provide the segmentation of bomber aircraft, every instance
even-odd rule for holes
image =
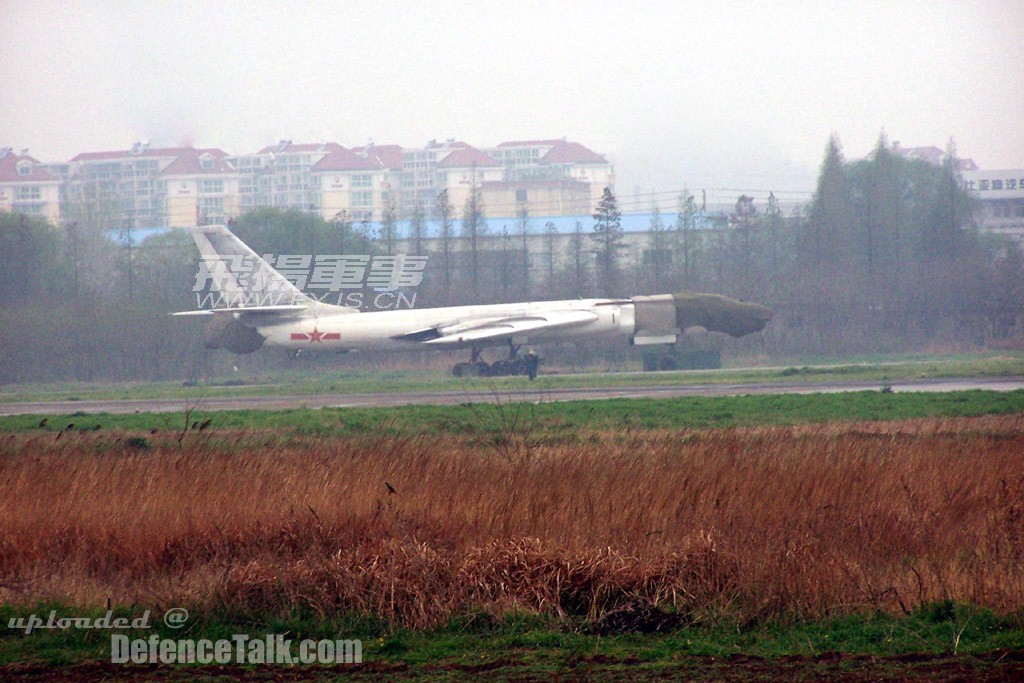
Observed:
[[[469,349],[470,359],[451,368],[455,376],[527,374],[527,361],[518,352],[523,345],[569,342],[620,337],[635,345],[673,344],[687,328],[698,327],[739,337],[762,330],[772,317],[770,308],[714,294],[687,292],[620,298],[601,298],[396,310],[368,311],[322,302],[302,291],[247,246],[224,225],[214,225],[191,229],[213,289],[217,290],[228,306],[174,313],[180,316],[204,316],[210,319],[204,330],[204,344],[209,349],[223,348],[237,354],[251,353],[265,346],[290,350],[369,351],[402,351],[436,349]],[[508,347],[507,357],[488,363],[480,358],[484,347]]]

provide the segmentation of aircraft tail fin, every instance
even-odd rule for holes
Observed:
[[[318,302],[305,294],[270,265],[223,225],[211,225],[194,228],[191,232],[201,254],[201,269],[198,283],[205,281],[213,291],[220,295],[224,308],[257,307],[313,306]]]

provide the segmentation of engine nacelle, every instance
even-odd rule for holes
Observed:
[[[711,331],[723,332],[737,338],[763,330],[772,317],[772,311],[764,305],[741,301],[717,294],[682,292],[671,295],[675,301],[678,326],[683,330],[689,327],[700,326]]]
[[[261,348],[266,339],[253,328],[244,325],[229,315],[216,315],[206,325],[203,330],[204,347],[208,349],[218,349],[222,348],[237,354],[245,354],[252,353]]]
[[[773,316],[771,310],[763,305],[745,302],[714,294],[682,292],[680,293],[633,297],[635,324],[634,344],[638,345],[675,343],[679,334],[691,327],[702,327],[710,331],[723,332],[735,337],[740,337],[762,330]]]
[[[634,307],[635,333],[632,341],[633,345],[674,344],[677,340],[680,332],[675,300],[673,295],[667,294],[631,297]]]

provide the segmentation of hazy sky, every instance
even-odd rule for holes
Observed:
[[[694,188],[811,189],[829,133],[838,132],[848,158],[866,155],[882,129],[905,146],[940,145],[954,135],[962,155],[972,157],[984,168],[1024,168],[1024,4],[1021,0],[900,2],[664,2],[360,2],[82,1],[0,0],[0,145],[27,149],[40,160],[66,160],[78,152],[128,148],[134,141],[219,147],[231,153],[253,151],[276,140],[397,143],[410,147],[451,137],[484,147],[509,139],[568,137],[610,156],[616,164],[620,194]]]

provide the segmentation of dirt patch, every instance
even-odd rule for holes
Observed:
[[[503,657],[481,665],[452,664],[411,667],[403,663],[372,662],[334,667],[267,666],[251,667],[215,666],[159,666],[117,665],[106,662],[92,662],[63,666],[32,663],[0,666],[0,679],[34,682],[67,681],[99,682],[117,680],[150,681],[313,681],[386,679],[421,680],[432,678],[523,682],[563,680],[653,681],[687,679],[711,679],[721,681],[864,681],[921,681],[934,682],[973,681],[987,682],[1024,680],[1024,650],[1000,650],[980,655],[959,656],[916,654],[887,657],[825,653],[814,656],[789,656],[773,659],[739,654],[726,657],[683,656],[670,662],[644,662],[634,657],[618,658],[600,654],[570,657],[558,668],[537,669],[536,665],[511,657]]]

